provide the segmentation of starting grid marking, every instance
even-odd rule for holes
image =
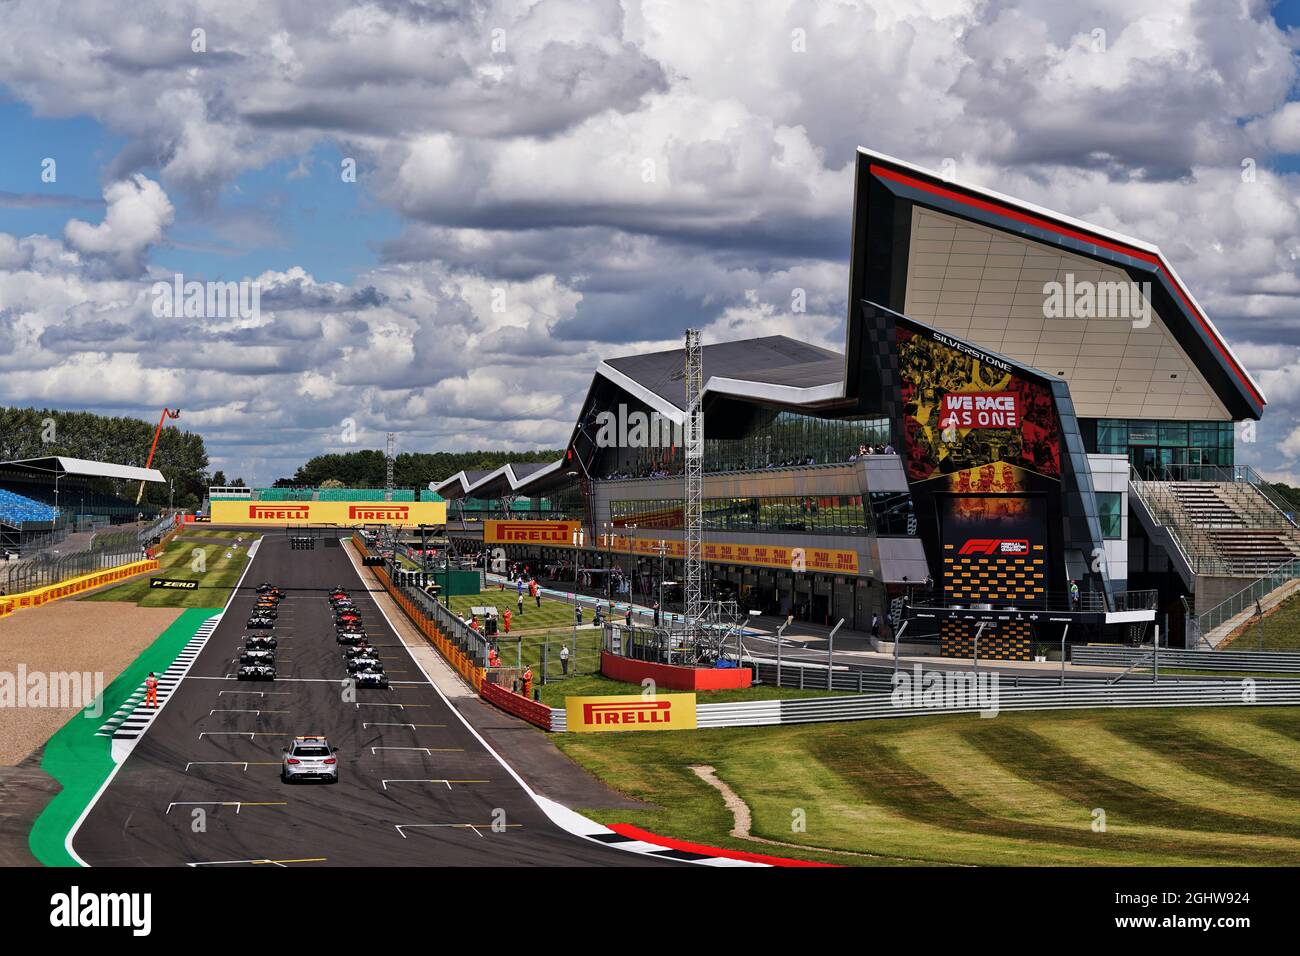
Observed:
[[[491,781],[482,778],[477,780],[471,779],[458,780],[442,779],[402,778],[392,779],[390,778],[381,780],[383,790],[388,790],[388,784],[393,783],[422,783],[445,784],[448,790],[452,790],[452,784],[486,784]]]
[[[224,807],[235,806],[236,814],[240,813],[243,807],[259,807],[286,806],[288,802],[254,802],[232,801],[185,801],[169,803],[165,813],[169,814],[175,806],[217,806]]]
[[[430,756],[435,752],[463,752],[463,748],[436,748],[399,746],[371,746],[372,755],[376,755],[378,751],[384,750],[385,751],[397,750],[402,751],[421,751]]]
[[[96,732],[97,736],[110,737],[116,740],[136,740],[143,734],[179,684],[182,678],[204,647],[219,623],[222,615],[218,614],[205,621],[182,649],[178,656],[162,674],[157,676],[157,707],[148,707],[144,705],[145,693],[143,682],[111,717]]]
[[[444,728],[446,724],[428,723],[422,723],[418,724],[414,723],[386,722],[363,722],[363,729],[368,729],[372,727],[392,727],[421,728]]]
[[[286,859],[277,860],[269,859],[256,859],[192,862],[185,864],[189,867],[194,868],[206,866],[251,865],[270,865],[287,868],[289,864],[298,864],[326,862],[328,858],[322,857],[310,858]]]
[[[279,761],[191,761],[186,764],[184,772],[189,773],[191,766],[206,766],[210,765],[229,766],[242,766],[243,772],[247,772],[249,766],[279,766]]]
[[[416,824],[394,825],[400,835],[406,840],[405,829],[436,828],[470,829],[482,839],[485,835],[480,831],[485,830],[498,833],[505,829],[522,828],[523,824],[481,824],[459,823],[440,823],[436,824]]]

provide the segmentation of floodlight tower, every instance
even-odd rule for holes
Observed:
[[[688,638],[696,639],[701,634],[703,609],[702,522],[704,427],[702,411],[702,358],[701,331],[689,328],[685,334],[685,371],[686,403],[684,425],[684,480],[685,486],[684,531],[684,601],[685,623]]]
[[[393,501],[394,481],[394,458],[396,439],[396,433],[388,432],[387,437],[385,481],[385,490],[384,501],[389,502]]]

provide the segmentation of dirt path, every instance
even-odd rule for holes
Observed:
[[[106,686],[181,614],[180,608],[141,608],[129,603],[62,600],[39,608],[20,611],[0,620],[0,766],[15,766],[42,744],[89,701],[71,700],[71,706],[51,706],[66,701],[64,693],[54,693],[61,683],[50,676],[68,674],[70,679],[62,685],[64,691],[83,685],[82,692],[88,699]],[[43,704],[34,696],[37,687],[50,689]],[[89,673],[90,679],[70,677]],[[14,706],[18,703],[42,705],[38,706]]]
[[[690,765],[689,769],[703,781],[719,791],[728,810],[732,813],[734,823],[729,835],[735,838],[765,845],[870,859],[881,859],[913,863],[918,861],[906,858],[873,854],[773,840],[751,835],[752,815],[747,803],[726,783],[719,778],[714,767],[707,765]]]

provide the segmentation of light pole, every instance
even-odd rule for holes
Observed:
[[[833,689],[833,642],[836,633],[844,623],[844,619],[842,617],[831,631],[829,636],[828,645],[827,667],[828,671],[827,688],[829,690]]]
[[[793,621],[792,613],[778,629],[776,637],[777,651],[777,687],[781,687],[782,667],[782,640],[784,631]]]

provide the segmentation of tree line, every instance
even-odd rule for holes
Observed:
[[[399,453],[394,460],[394,483],[397,488],[426,488],[429,482],[440,482],[463,470],[493,470],[509,462],[522,463],[548,463],[563,457],[563,450],[535,450],[526,452],[482,451],[415,453]],[[383,487],[386,479],[386,460],[384,452],[379,450],[361,450],[342,454],[326,454],[313,457],[297,470],[292,477],[277,479],[275,487],[309,486]]]
[[[109,416],[88,412],[0,406],[0,462],[58,455],[110,463],[144,467],[157,423],[123,416]],[[201,435],[167,424],[161,433],[152,464],[170,481],[174,481],[175,504],[179,507],[195,508],[205,496],[209,460]],[[133,500],[139,485],[133,482],[98,479],[91,484],[101,490]],[[143,502],[159,507],[168,505],[169,489],[167,484],[146,483]]]

